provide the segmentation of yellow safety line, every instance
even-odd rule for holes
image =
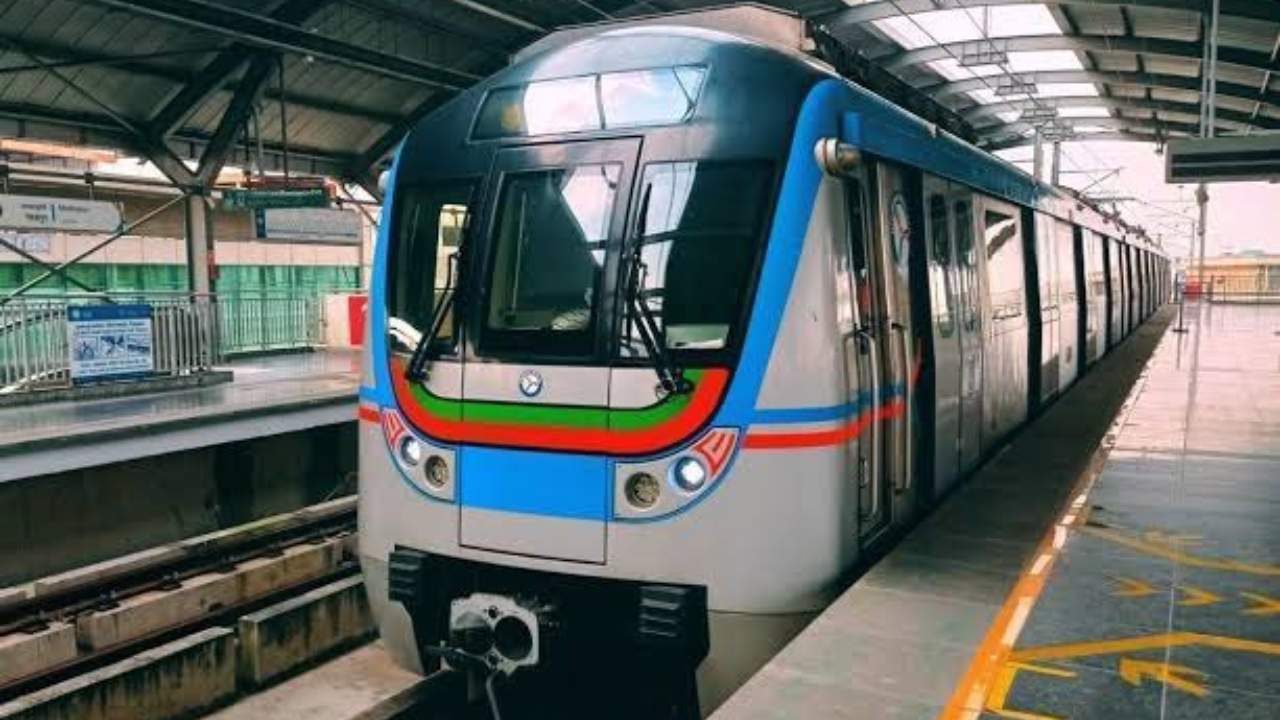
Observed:
[[[1101,538],[1143,553],[1177,562],[1188,566],[1231,571],[1268,576],[1280,576],[1280,566],[1251,564],[1225,559],[1206,558],[1194,555],[1163,545],[1127,536],[1109,529],[1087,526],[1078,528],[1083,532],[1095,537]]]
[[[1232,637],[1186,632],[1176,632],[1137,637],[1055,645],[1029,648],[1012,652],[1008,656],[1010,660],[1021,662],[1056,660],[1086,656],[1116,654],[1180,646],[1197,645],[1280,656],[1280,644]]]
[[[978,647],[966,672],[937,720],[975,720],[987,706],[987,698],[997,692],[1007,694],[1013,676],[1004,672],[1005,663],[1031,610],[1042,591],[1050,570],[1066,540],[1069,528],[1075,525],[1086,510],[1087,488],[1097,474],[1090,472],[1082,475],[1068,495],[1074,499],[1064,511],[1064,515],[1050,527],[1039,543],[1028,568],[1024,570]],[[1002,709],[1001,703],[991,710],[1005,717],[1021,720],[1053,720],[1052,717]]]

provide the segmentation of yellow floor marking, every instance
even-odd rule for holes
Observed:
[[[1142,685],[1144,677],[1149,677],[1169,686],[1200,697],[1208,694],[1209,690],[1197,680],[1205,677],[1205,673],[1186,666],[1169,664],[1164,662],[1138,660],[1130,658],[1121,658],[1119,662],[1119,676],[1135,688]]]
[[[1060,678],[1075,678],[1077,673],[1068,670],[1047,666],[1018,662],[1009,662],[1004,664],[996,677],[985,703],[984,710],[999,716],[1016,720],[1061,720],[1058,716],[1037,713],[1021,710],[1006,708],[1005,704],[1009,692],[1018,673],[1024,671]]]
[[[1149,542],[1171,546],[1175,546],[1191,544],[1195,544],[1204,539],[1201,535],[1171,535],[1159,530],[1152,530],[1144,534],[1145,539]]]
[[[1250,592],[1241,592],[1240,595],[1249,599],[1258,604],[1246,610],[1242,611],[1245,614],[1259,616],[1264,616],[1280,614],[1280,600],[1273,599],[1267,596]]]
[[[1187,566],[1230,571],[1267,576],[1280,576],[1280,566],[1244,563],[1238,561],[1200,557],[1163,545],[1128,536],[1105,528],[1086,526],[1081,531],[1095,537],[1101,538],[1146,554],[1171,560]]]
[[[1116,577],[1115,580],[1121,588],[1111,594],[1120,597],[1142,597],[1151,595],[1158,592],[1154,586],[1146,582],[1124,577]]]
[[[1211,592],[1191,586],[1179,586],[1179,589],[1186,598],[1177,602],[1178,605],[1189,607],[1211,605],[1222,601],[1222,597]]]
[[[1280,655],[1280,644],[1223,636],[1184,632],[1175,632],[1148,636],[1046,646],[1016,650],[1009,654],[1009,659],[1020,662],[1067,659],[1076,657],[1126,653],[1179,646],[1195,645],[1271,655]]]

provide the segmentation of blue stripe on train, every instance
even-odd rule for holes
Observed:
[[[852,401],[835,406],[757,409],[753,413],[753,424],[791,424],[812,423],[847,420],[857,416],[867,410],[903,396],[905,389],[903,385],[897,384],[883,389],[878,399],[868,392],[862,393]]]

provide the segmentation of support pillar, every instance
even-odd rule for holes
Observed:
[[[1196,194],[1199,216],[1197,227],[1198,256],[1197,265],[1197,282],[1200,288],[1201,296],[1205,297],[1206,289],[1204,284],[1205,274],[1205,253],[1207,222],[1207,210],[1209,198],[1206,185],[1202,183],[1197,187]]]
[[[1044,174],[1044,151],[1042,135],[1037,129],[1034,136],[1033,157],[1033,177],[1038,181],[1043,180]]]
[[[202,295],[210,294],[214,287],[213,278],[214,256],[212,226],[207,197],[198,193],[191,193],[184,199],[186,256],[187,260],[188,288],[190,292]]]
[[[1061,159],[1061,143],[1055,140],[1052,145],[1051,172],[1050,183],[1054,186],[1060,186]]]

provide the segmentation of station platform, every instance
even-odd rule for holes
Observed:
[[[774,718],[1053,719],[1280,718],[1280,514],[1280,306],[1187,306],[1184,334],[1166,330],[1177,314],[1167,307],[1137,331],[871,569],[713,716],[718,720]]]
[[[49,403],[7,408],[0,415],[0,483],[35,476],[97,466],[350,421],[356,414],[360,356],[357,351],[338,350],[243,358],[216,369],[232,371],[232,382],[211,386],[102,399]]]

